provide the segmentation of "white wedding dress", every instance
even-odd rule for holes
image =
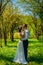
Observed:
[[[27,64],[27,62],[25,58],[23,45],[23,42],[20,40],[18,44],[16,53],[14,58],[13,61],[14,62],[25,64]]]

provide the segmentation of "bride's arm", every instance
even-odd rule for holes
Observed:
[[[20,33],[21,38],[24,38],[25,32],[21,32],[23,33]]]

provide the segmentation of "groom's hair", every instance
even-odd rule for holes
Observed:
[[[27,27],[27,24],[24,24],[24,27]]]

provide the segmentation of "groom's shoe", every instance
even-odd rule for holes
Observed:
[[[29,62],[28,58],[26,61]]]
[[[29,62],[27,58],[26,60],[28,62]]]

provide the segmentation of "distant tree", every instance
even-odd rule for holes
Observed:
[[[5,9],[7,4],[9,4],[7,3],[11,1],[9,0],[0,0],[0,15],[2,28],[4,38],[5,44],[6,46],[6,35],[5,30],[6,32],[6,26],[5,28],[4,30],[4,26],[3,23],[4,25],[3,19],[3,15],[2,15]]]
[[[36,28],[36,32],[37,34],[35,35],[38,35],[37,39],[38,37],[39,39],[39,32],[37,32],[38,30],[37,29],[38,25],[37,27],[37,21],[36,23],[38,16],[41,20],[41,25],[40,23],[41,28],[40,32],[41,30],[40,35],[43,31],[43,0],[17,0],[17,4],[18,2],[19,6],[23,6],[21,7],[25,10],[23,11],[30,13],[28,12],[32,12],[34,20],[34,24]]]

